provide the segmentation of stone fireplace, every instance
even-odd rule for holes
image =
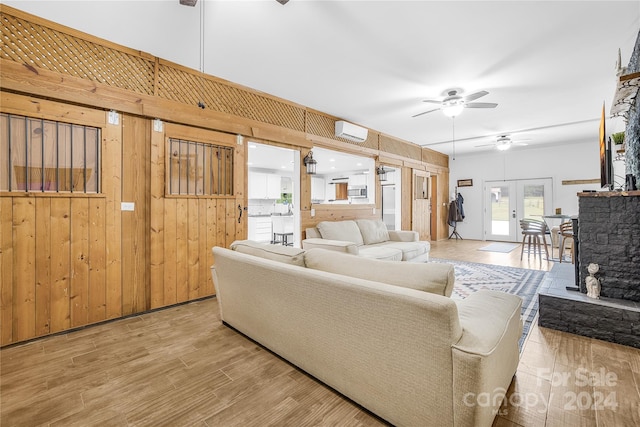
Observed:
[[[609,192],[579,193],[577,269],[564,264],[554,266],[545,285],[539,295],[539,322],[541,326],[640,348],[640,191],[613,191]],[[600,269],[596,276],[600,278],[601,287],[600,300],[586,297],[585,279],[589,274],[586,269],[589,263],[599,263]],[[580,291],[568,290],[574,288],[577,281]]]
[[[581,292],[585,293],[585,279],[588,275],[587,265],[592,262],[600,265],[601,297],[613,298],[640,302],[640,191],[615,191],[611,192],[579,193],[579,269],[580,275],[579,280]]]

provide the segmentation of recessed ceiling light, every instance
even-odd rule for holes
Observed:
[[[251,166],[254,164],[251,162],[247,162],[247,165]]]
[[[283,165],[282,164],[281,169],[286,169],[286,167],[287,166]]]
[[[362,166],[362,163],[358,162],[357,165],[358,166]]]
[[[335,160],[336,159],[332,158],[328,160],[331,162],[335,162]]]
[[[256,148],[258,147],[254,144],[250,144],[249,147],[250,148]]]

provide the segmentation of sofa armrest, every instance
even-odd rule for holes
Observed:
[[[497,412],[515,373],[519,362],[519,349],[518,342],[522,333],[521,307],[522,301],[520,297],[497,291],[481,290],[470,295],[463,300],[456,301],[460,322],[463,332],[459,340],[452,347],[455,384],[454,385],[454,407],[456,423],[460,425],[491,426]],[[486,403],[480,404],[478,400],[482,396],[486,397]]]
[[[419,234],[417,231],[403,230],[388,230],[390,241],[410,242],[414,242],[419,241]]]
[[[355,255],[359,254],[358,247],[354,242],[336,240],[317,238],[311,238],[309,239],[304,239],[302,242],[302,247],[306,250],[314,248],[320,248],[334,251],[347,253]]]

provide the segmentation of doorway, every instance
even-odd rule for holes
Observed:
[[[552,198],[552,178],[548,178],[501,181],[486,181],[484,185],[485,215],[485,240],[516,242],[520,241],[520,230],[519,221],[524,218],[543,219],[542,216],[551,214]]]
[[[401,220],[402,216],[401,211],[401,193],[402,195],[401,187],[400,170],[391,167],[385,166],[383,167],[386,172],[386,180],[381,182],[382,193],[381,197],[382,209],[382,219],[388,230],[401,230]]]
[[[252,141],[248,141],[248,149],[247,162],[248,169],[247,192],[247,215],[248,225],[247,239],[270,244],[276,242],[300,247],[301,238],[300,227],[300,152],[296,150]]]
[[[420,240],[431,240],[431,187],[430,173],[423,171],[413,169],[412,214],[412,230],[418,231]]]

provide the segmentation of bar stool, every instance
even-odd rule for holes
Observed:
[[[565,243],[567,239],[571,239],[571,259],[572,263],[575,263],[574,255],[575,245],[573,229],[573,224],[570,222],[565,222],[560,225],[560,236],[562,237],[561,242],[559,246],[559,252],[560,264],[563,260],[563,258],[565,247]]]
[[[542,257],[541,250],[541,246],[544,245],[545,252],[548,260],[549,258],[549,254],[546,239],[546,235],[547,227],[545,222],[533,219],[520,219],[520,224],[523,236],[521,255],[521,261],[523,257],[525,242],[528,246],[528,258],[530,257],[532,243],[533,245],[533,252],[535,257],[536,249],[538,252],[540,257]]]
[[[273,237],[272,244],[281,244],[285,246],[293,246],[293,216],[278,216],[276,215],[271,217],[272,221],[272,227]]]

